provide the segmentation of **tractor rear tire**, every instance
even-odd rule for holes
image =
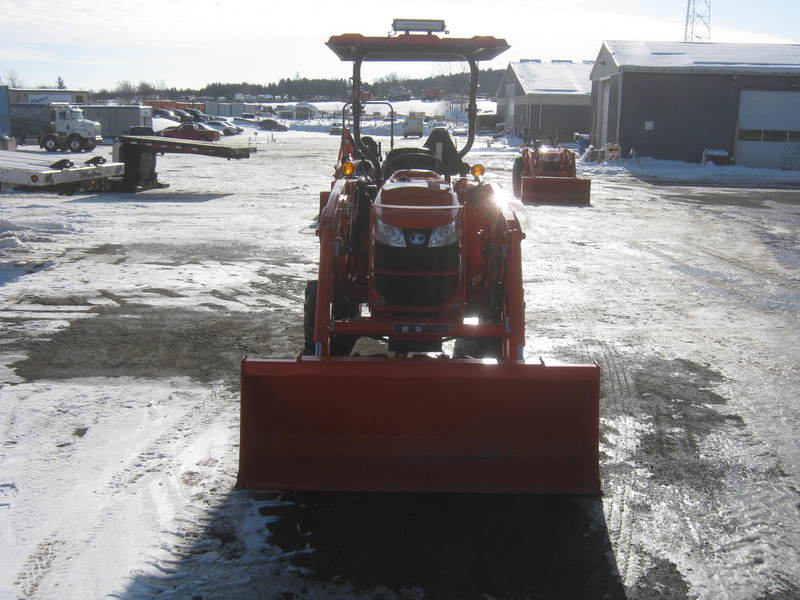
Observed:
[[[515,197],[520,198],[522,191],[523,156],[519,156],[514,159],[512,170],[512,189]]]

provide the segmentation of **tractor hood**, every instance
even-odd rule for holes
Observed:
[[[451,222],[457,217],[461,208],[458,198],[449,185],[442,180],[418,179],[401,180],[406,178],[399,172],[381,188],[373,207],[376,217],[385,223],[404,228],[429,228],[441,226]]]

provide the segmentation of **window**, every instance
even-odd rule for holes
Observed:
[[[785,142],[787,138],[787,133],[784,129],[783,131],[777,130],[765,130],[763,133],[763,141],[768,142]]]
[[[750,130],[740,129],[738,133],[738,141],[761,141],[762,134],[762,130]]]

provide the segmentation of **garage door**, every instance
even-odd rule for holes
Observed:
[[[746,166],[768,168],[795,169],[800,170],[800,92],[742,90],[740,94],[739,117],[735,155],[737,164]]]

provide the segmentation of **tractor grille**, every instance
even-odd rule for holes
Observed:
[[[388,304],[398,306],[439,306],[446,303],[451,296],[457,291],[459,280],[458,275],[411,276],[375,274],[375,290],[383,297]]]
[[[422,271],[457,271],[460,266],[460,248],[459,243],[441,247],[415,247],[408,245],[404,247],[394,247],[376,242],[374,252],[374,265],[377,270],[384,270],[417,272]]]
[[[457,291],[461,259],[459,244],[431,248],[426,246],[391,247],[380,243],[375,243],[374,265],[375,269],[374,284],[375,289],[388,304],[400,306],[436,306],[444,304]]]

